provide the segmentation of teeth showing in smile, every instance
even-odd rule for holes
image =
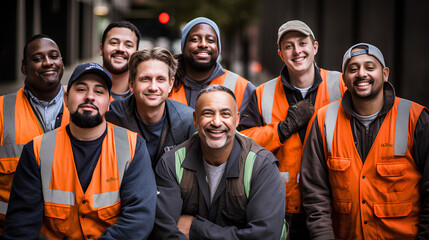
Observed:
[[[200,55],[210,55],[208,53],[204,52],[201,52],[196,54]]]
[[[367,82],[360,82],[362,83],[358,83],[357,86],[364,86],[371,85]]]
[[[219,134],[223,132],[222,130],[211,130],[210,132],[217,134]]]
[[[293,59],[294,62],[298,62],[304,60],[304,57],[299,58]]]
[[[122,57],[116,56],[113,58],[124,60],[126,58]]]

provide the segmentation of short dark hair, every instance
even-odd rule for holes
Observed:
[[[141,39],[141,34],[137,27],[135,25],[128,21],[117,21],[119,22],[114,22],[109,24],[104,31],[102,36],[101,45],[104,46],[104,43],[106,39],[108,32],[113,28],[127,28],[134,32],[137,38],[137,50],[139,46],[140,37]]]
[[[129,82],[134,82],[137,74],[137,69],[139,64],[146,61],[151,60],[157,60],[165,63],[168,67],[169,71],[168,76],[169,74],[169,81],[175,75],[177,68],[177,60],[173,56],[169,50],[160,47],[156,47],[152,49],[146,49],[139,51],[134,52],[131,56],[129,63]]]
[[[33,41],[37,39],[46,38],[52,40],[55,44],[55,41],[50,37],[44,34],[36,34],[32,36],[26,43],[24,47],[23,54],[23,60],[26,60],[26,52],[29,44]]]
[[[209,85],[205,87],[200,90],[197,96],[196,100],[197,102],[200,97],[200,96],[206,93],[218,91],[222,91],[227,93],[231,95],[233,98],[235,102],[237,102],[234,93],[228,88],[224,86],[217,84],[213,84],[215,85]]]

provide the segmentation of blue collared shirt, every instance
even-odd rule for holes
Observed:
[[[31,93],[28,89],[24,89],[24,93],[28,98],[31,105],[38,119],[40,124],[45,132],[51,131],[57,127],[55,127],[58,115],[62,112],[63,102],[63,96],[66,89],[62,86],[59,92],[54,99],[49,102],[44,101],[40,100]]]

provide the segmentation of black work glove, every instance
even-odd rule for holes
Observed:
[[[294,133],[300,130],[301,128],[306,126],[311,118],[315,110],[309,99],[305,99],[289,107],[287,115],[284,121],[279,122],[278,127],[279,138],[282,143],[287,139]]]

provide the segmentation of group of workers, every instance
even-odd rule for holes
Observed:
[[[25,86],[16,92],[0,97],[0,239],[312,239],[429,239],[429,168],[429,113],[428,109],[416,103],[396,96],[393,86],[388,82],[389,69],[379,48],[367,43],[359,43],[349,48],[344,55],[341,72],[322,69],[314,61],[319,45],[312,30],[302,21],[294,20],[284,23],[278,30],[278,54],[284,64],[279,76],[257,87],[239,75],[223,68],[217,60],[221,52],[221,41],[219,27],[210,19],[199,17],[189,22],[182,31],[181,54],[174,56],[166,49],[160,48],[137,50],[141,32],[128,21],[113,22],[105,29],[100,46],[103,67],[96,63],[85,63],[77,65],[65,88],[61,83],[64,67],[58,45],[49,36],[38,34],[29,39],[24,48],[21,70],[25,77]]]

